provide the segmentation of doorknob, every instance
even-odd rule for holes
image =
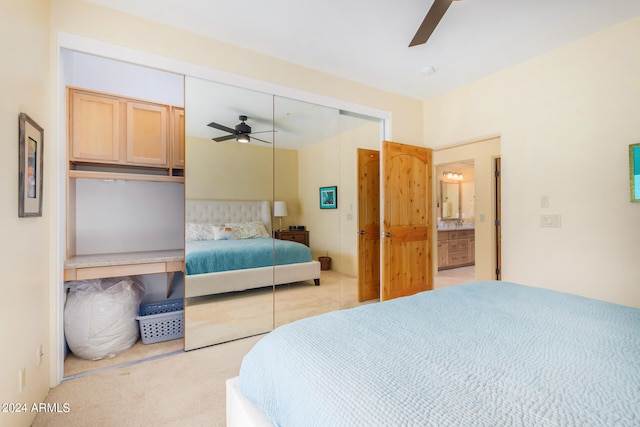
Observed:
[[[363,230],[359,230],[357,233],[357,234],[362,235],[366,234],[367,233]]]
[[[389,232],[384,232],[380,234],[384,237],[391,237],[391,233]]]

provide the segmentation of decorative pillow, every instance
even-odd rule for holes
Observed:
[[[214,228],[214,240],[225,240],[234,239],[233,235],[232,230],[230,227],[218,227]]]
[[[252,221],[254,222],[240,223],[228,223],[224,226],[231,228],[234,239],[240,239],[259,238],[270,237],[268,233],[264,224],[260,221]]]
[[[215,240],[215,229],[221,226],[218,225],[206,223],[186,223],[185,230],[185,241],[210,240]]]

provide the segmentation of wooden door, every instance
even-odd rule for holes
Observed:
[[[432,149],[383,141],[382,154],[382,173],[383,179],[382,194],[384,208],[382,230],[382,300],[386,300],[410,295],[433,288],[432,235]]]
[[[380,151],[358,148],[357,152],[358,190],[358,275],[358,301],[364,301],[379,298],[380,294],[380,160]]]
[[[495,170],[496,212],[496,218],[495,222],[496,230],[496,280],[501,280],[501,159],[496,157],[495,162]]]
[[[91,94],[84,92],[70,89],[68,94],[69,110],[69,128],[70,150],[69,156],[71,161],[99,162],[116,163],[120,160],[121,121],[120,112],[120,101],[116,98]]]
[[[142,165],[161,166],[168,166],[168,135],[169,131],[168,112],[168,106],[164,105],[139,102],[127,102],[127,128],[126,157],[127,163]]]

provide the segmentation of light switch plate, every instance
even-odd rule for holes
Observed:
[[[543,214],[545,215],[540,215],[540,227],[556,228],[560,228],[561,226],[561,215],[557,214]]]
[[[549,208],[550,206],[549,196],[547,195],[542,195],[540,199],[540,207],[543,208]]]

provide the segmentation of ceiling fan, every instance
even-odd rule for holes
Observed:
[[[410,43],[409,47],[420,45],[426,43],[429,38],[446,12],[453,1],[460,1],[458,0],[435,0]]]
[[[243,143],[249,143],[251,139],[251,135],[258,133],[273,132],[269,130],[268,131],[252,132],[252,127],[244,122],[249,118],[245,115],[240,115],[239,119],[242,123],[237,124],[234,129],[214,122],[209,123],[207,126],[230,133],[230,135],[215,138],[211,138],[216,142],[220,142],[234,139],[238,142]],[[270,144],[272,142],[253,137],[256,140]]]

